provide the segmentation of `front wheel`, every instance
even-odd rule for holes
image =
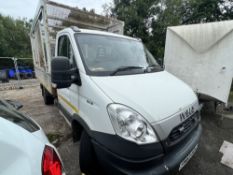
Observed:
[[[80,147],[79,158],[79,163],[81,171],[81,172],[86,174],[87,175],[95,175],[96,173],[95,155],[94,152],[92,144],[90,138],[86,132],[86,131],[83,130],[81,137]]]

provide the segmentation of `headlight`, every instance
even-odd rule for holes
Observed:
[[[154,131],[150,125],[140,114],[133,110],[123,105],[117,104],[109,104],[107,108],[110,117],[116,134],[123,138],[134,142],[138,144],[144,144],[153,143],[158,141],[158,139]]]

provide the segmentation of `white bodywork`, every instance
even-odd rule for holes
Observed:
[[[68,35],[73,50],[80,74],[82,85],[80,86],[74,83],[69,88],[59,89],[57,91],[59,103],[68,111],[70,115],[78,114],[85,122],[91,130],[115,135],[116,134],[112,126],[107,110],[107,106],[112,103],[119,103],[127,106],[135,110],[141,114],[154,126],[156,126],[157,131],[160,135],[160,139],[165,139],[169,134],[172,129],[180,123],[180,118],[179,113],[185,111],[189,106],[194,106],[195,111],[199,110],[198,100],[195,94],[189,86],[166,71],[152,73],[118,76],[91,76],[87,75],[77,46],[74,37],[75,32],[69,28],[63,30],[57,34],[57,43],[60,36]],[[105,32],[80,29],[80,33],[103,35],[131,39],[133,39],[125,36]],[[56,57],[57,55],[57,48],[56,49]]]
[[[41,129],[33,133],[31,133],[19,126],[7,120],[0,117],[0,148],[1,152],[0,161],[0,175],[42,175],[42,168],[41,168],[43,152],[46,144],[52,147],[56,150],[49,142],[46,137],[44,133]]]
[[[76,8],[69,7],[65,5],[55,3],[51,1],[41,0],[35,19],[33,23],[30,37],[31,39],[34,63],[37,77],[42,85],[52,94],[56,97],[57,95],[59,105],[71,116],[81,117],[91,130],[114,135],[116,134],[113,127],[107,110],[107,106],[112,103],[119,103],[133,109],[142,115],[149,122],[154,126],[159,134],[161,139],[165,139],[174,127],[181,123],[179,114],[188,108],[193,107],[195,111],[199,110],[198,101],[196,96],[190,87],[169,73],[164,71],[139,75],[111,76],[95,76],[87,75],[74,35],[78,33],[101,35],[117,37],[122,39],[137,40],[123,35],[124,22],[111,18],[105,17],[91,13],[84,12]],[[74,57],[72,58],[77,65],[82,85],[80,86],[76,83],[72,83],[71,87],[60,89],[56,89],[56,85],[51,83],[51,61],[53,56],[58,57],[58,44],[61,37],[68,38],[70,45],[70,49]],[[84,16],[81,20],[74,14]],[[65,28],[76,24],[79,28],[75,27]],[[57,33],[58,29],[63,29]]]
[[[167,71],[173,74],[191,86],[195,92],[208,96],[223,102],[227,103],[231,85],[233,74],[233,21],[227,21],[223,22],[219,22],[213,23],[192,25],[173,27],[169,27],[167,30],[166,44],[165,51],[165,67]]]
[[[178,112],[189,104],[196,103],[197,99],[191,88],[175,77],[166,71],[162,71],[162,72],[143,74],[121,76],[107,77],[92,77],[92,79],[98,86],[101,89],[111,98],[113,102],[117,103],[130,105],[131,108],[135,109],[144,116],[147,116],[147,120],[151,123],[158,122],[167,118]]]

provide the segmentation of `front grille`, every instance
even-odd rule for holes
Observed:
[[[171,132],[169,136],[169,140],[170,144],[174,143],[178,141],[194,129],[197,124],[199,120],[199,113],[197,112],[195,113],[182,123],[174,128]]]

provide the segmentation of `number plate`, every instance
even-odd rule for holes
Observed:
[[[198,146],[197,144],[195,147],[189,154],[180,164],[179,171],[184,167],[193,156],[197,150]]]

